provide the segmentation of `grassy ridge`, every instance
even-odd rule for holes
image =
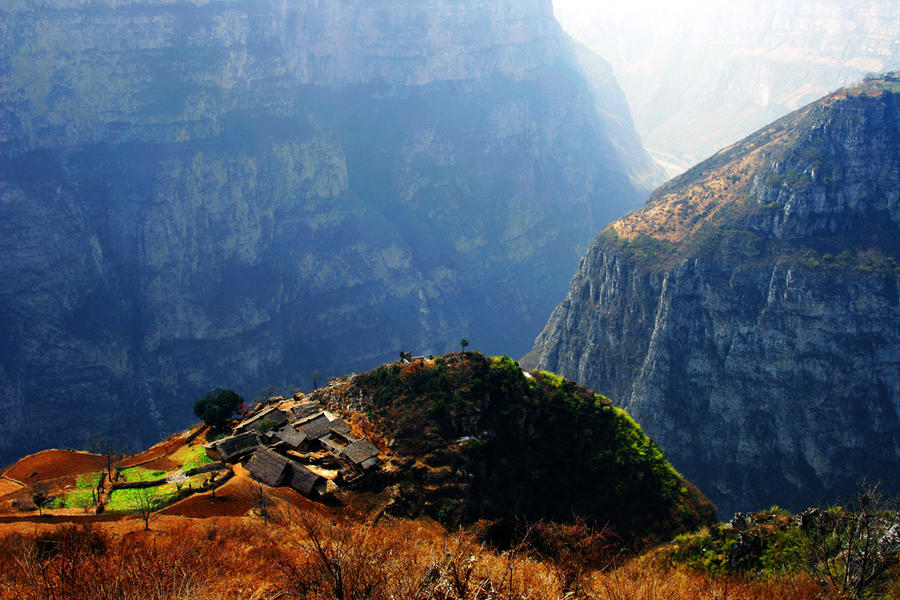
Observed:
[[[423,458],[429,467],[444,470],[443,497],[416,498],[416,485],[408,484],[408,501],[447,524],[506,518],[570,520],[575,513],[598,523],[611,523],[623,540],[664,539],[673,532],[684,531],[712,521],[713,507],[670,466],[659,449],[628,415],[605,398],[554,374],[539,372],[525,375],[517,363],[508,357],[488,358],[472,351],[404,365],[396,362],[355,378],[350,396],[363,398],[366,412],[392,442],[397,455]]]

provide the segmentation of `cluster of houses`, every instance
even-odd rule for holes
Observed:
[[[340,418],[326,411],[315,401],[281,402],[263,408],[237,425],[230,436],[205,445],[206,452],[213,459],[229,463],[244,462],[245,467],[256,480],[274,487],[286,485],[310,497],[322,496],[330,492],[339,483],[349,483],[363,476],[365,472],[379,464],[378,448],[368,440],[351,435],[349,425]]]

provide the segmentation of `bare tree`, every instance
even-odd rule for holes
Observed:
[[[149,522],[152,515],[158,507],[160,503],[159,492],[160,486],[154,485],[152,486],[131,488],[129,491],[133,496],[133,500],[136,511],[144,521],[145,531],[149,531]],[[150,480],[141,475],[138,480],[142,482]]]
[[[319,385],[319,381],[321,377],[321,373],[317,368],[310,373],[310,379],[312,383],[314,389],[318,389]]]
[[[268,385],[264,386],[260,389],[259,395],[263,402],[267,404],[272,402],[272,400],[280,395],[279,388],[273,384]]]
[[[801,549],[814,573],[831,583],[842,597],[864,598],[881,592],[888,582],[890,571],[900,553],[900,515],[895,504],[887,501],[876,485],[862,488],[855,499],[843,506],[835,506],[823,509],[808,509],[797,516],[798,524],[806,535],[801,545]]]
[[[110,481],[112,480],[112,469],[119,456],[126,452],[126,446],[120,439],[104,434],[96,434],[88,437],[86,442],[88,450],[92,453],[104,456],[106,460],[106,467],[107,475]]]
[[[134,488],[135,496],[135,504],[138,512],[141,516],[144,522],[145,527],[144,531],[149,531],[149,520],[156,509],[158,504],[158,493],[159,489],[156,485],[151,487],[139,488]]]
[[[259,514],[263,519],[266,526],[269,521],[272,517],[272,510],[274,503],[268,493],[265,486],[261,483],[257,482],[254,486],[252,492],[253,503]]]
[[[386,566],[396,557],[397,551],[394,540],[378,534],[372,527],[360,525],[339,519],[325,518],[314,513],[295,510],[289,513],[289,527],[293,540],[302,550],[308,561],[301,565],[300,572],[291,573],[291,579],[296,587],[296,591],[307,597],[331,598],[335,600],[360,599],[387,597],[387,589],[393,580],[400,579],[395,572],[393,577]]]

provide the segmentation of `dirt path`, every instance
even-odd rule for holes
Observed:
[[[5,477],[0,477],[0,497],[13,493],[25,487],[22,483]]]

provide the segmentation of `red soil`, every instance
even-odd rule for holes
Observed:
[[[138,454],[129,457],[118,463],[121,469],[140,465],[144,466],[148,463],[165,457],[173,453],[183,446],[187,443],[186,439],[180,434],[176,434],[154,446]]]
[[[243,516],[252,508],[254,501],[252,495],[253,491],[251,483],[245,477],[237,475],[215,490],[215,498],[209,493],[195,494],[184,499],[163,509],[158,513],[166,515],[175,515],[194,518],[203,518],[219,516]]]
[[[98,455],[68,450],[46,450],[26,457],[20,460],[5,471],[4,476],[27,484],[70,476],[101,471],[105,468],[105,457]]]
[[[180,464],[166,457],[155,459],[141,464],[142,467],[151,470],[165,471],[165,472],[180,468]],[[123,464],[122,468],[125,468],[126,465]]]

